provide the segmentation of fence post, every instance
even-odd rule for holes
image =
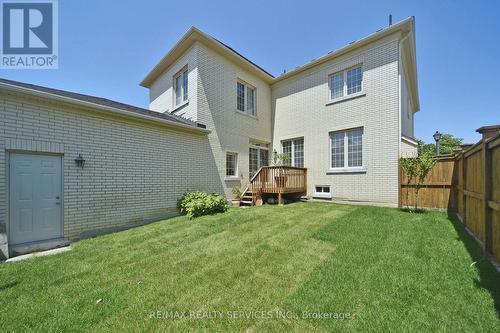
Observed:
[[[464,149],[462,151],[462,199],[461,197],[462,201],[463,212],[462,221],[464,225],[467,225],[466,221],[467,219],[467,214],[466,205],[467,201],[466,190],[466,185],[467,177],[466,175],[467,169],[466,165],[467,163]]]
[[[488,204],[491,196],[491,184],[492,180],[491,169],[491,153],[488,147],[488,143],[486,138],[483,138],[482,147],[483,169],[483,215],[485,230],[485,249],[487,253],[492,253],[492,220],[491,211]]]

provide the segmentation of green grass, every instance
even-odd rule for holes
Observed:
[[[475,244],[459,225],[440,212],[413,214],[394,209],[321,203],[298,203],[282,207],[266,206],[250,209],[233,209],[224,214],[190,220],[180,217],[117,233],[75,243],[72,251],[53,256],[0,265],[0,320],[2,331],[122,331],[235,331],[246,332],[365,331],[500,332],[500,277]],[[192,319],[149,318],[154,311],[219,311],[216,318]],[[303,318],[303,311],[351,315],[349,319]],[[271,317],[267,318],[232,318],[234,311],[247,311],[247,315]],[[278,318],[277,313],[285,314],[285,318]]]

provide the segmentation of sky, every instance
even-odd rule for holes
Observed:
[[[148,90],[139,86],[139,82],[191,26],[195,26],[227,44],[274,75],[290,70],[375,32],[388,24],[388,15],[393,14],[393,23],[415,15],[419,90],[421,110],[415,115],[415,137],[432,143],[432,134],[437,130],[463,138],[465,142],[477,142],[481,137],[474,131],[481,126],[500,124],[500,106],[498,100],[500,93],[500,65],[500,1],[360,1],[356,0],[342,1],[284,1],[238,0],[224,1],[106,0],[59,0],[59,68],[55,70],[0,70],[0,77],[103,97],[148,108]]]

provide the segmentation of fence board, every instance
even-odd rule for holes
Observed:
[[[500,136],[494,140],[490,141],[488,145],[489,149],[491,149],[491,187],[491,191],[490,200],[489,205],[492,210],[491,212],[492,226],[492,253],[500,263],[500,210],[496,209],[500,206]]]

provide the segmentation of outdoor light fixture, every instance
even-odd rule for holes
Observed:
[[[85,162],[85,160],[79,152],[77,159],[76,157],[75,162],[78,167],[82,167],[83,169]]]
[[[439,141],[441,140],[442,136],[442,134],[438,131],[436,131],[433,136],[433,137],[436,142],[436,147],[437,153],[436,155],[440,156],[440,146]]]

